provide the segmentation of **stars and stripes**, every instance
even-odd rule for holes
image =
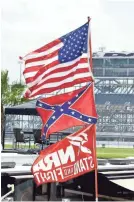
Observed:
[[[71,87],[77,84],[83,83],[87,82],[92,81],[92,74],[89,67],[89,60],[87,51],[88,41],[88,37],[89,23],[86,24],[54,41],[26,55],[23,59],[25,62],[25,69],[23,73],[25,78],[26,83],[28,87],[28,90],[25,95],[28,98],[30,98],[44,94],[53,92],[62,89]]]
[[[67,101],[60,105],[53,105],[55,106],[46,103],[40,100],[37,100],[36,107],[47,110],[52,110],[53,114],[52,112],[51,115],[45,123],[43,127],[44,127],[43,130],[45,136],[47,136],[47,133],[49,129],[52,125],[56,123],[56,121],[60,119],[63,116],[67,115],[68,117],[72,117],[77,120],[83,122],[85,124],[95,124],[97,122],[97,118],[92,116],[93,115],[87,115],[79,111],[72,107],[83,95],[84,97],[84,93],[89,89],[92,84],[91,82],[87,87],[82,90],[71,99],[68,101]],[[91,105],[90,107],[92,107]]]

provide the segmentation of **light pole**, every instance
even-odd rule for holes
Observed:
[[[21,74],[22,64],[23,62],[22,57],[19,57],[19,61],[18,62],[20,66],[20,85],[21,83]]]

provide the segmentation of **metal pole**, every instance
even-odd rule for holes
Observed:
[[[20,61],[18,62],[20,66],[20,85],[21,83],[21,72],[22,64],[22,60],[18,60]]]
[[[5,146],[5,134],[6,122],[6,116],[4,114],[4,123],[3,121],[4,126],[2,140],[2,150],[4,150]]]
[[[50,193],[51,191],[50,198],[49,200],[52,201],[56,201],[56,183],[54,182],[52,184],[51,182],[51,187],[50,191],[51,189]]]
[[[20,63],[20,85],[21,83],[21,61]]]
[[[94,128],[95,130],[94,145],[94,151],[95,167],[95,201],[98,202],[98,171],[97,160],[96,145],[96,124]],[[92,49],[91,34],[91,26],[90,28],[91,24],[90,23],[91,19],[92,18],[88,17],[89,28],[88,33],[88,52],[90,59],[90,69],[93,73],[93,68],[92,53]],[[94,86],[93,87],[94,89]]]

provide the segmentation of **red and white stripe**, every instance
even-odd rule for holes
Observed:
[[[58,39],[32,52],[24,57],[23,60],[25,60],[25,69],[23,73],[25,78],[26,83],[28,87],[28,90],[25,95],[28,98],[30,98],[44,94],[51,93],[51,92],[65,88],[68,88],[73,86],[76,84],[84,83],[93,80],[91,71],[89,69],[88,55],[87,54],[83,54],[78,58],[72,61],[64,63],[59,63],[58,58],[58,53],[59,49],[63,46],[63,43]]]

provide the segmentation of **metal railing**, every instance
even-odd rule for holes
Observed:
[[[109,78],[114,77],[134,77],[134,68],[94,68],[93,71],[94,77],[111,77]]]
[[[6,196],[7,198],[10,194],[14,193],[14,184],[8,184],[7,187],[8,188],[12,189],[11,190],[3,196],[2,195],[1,200],[2,202],[5,198],[6,200]]]

